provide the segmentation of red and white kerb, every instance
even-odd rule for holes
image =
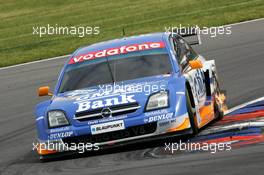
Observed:
[[[159,48],[164,48],[165,46],[166,45],[162,42],[146,42],[146,43],[123,46],[117,48],[113,48],[104,50],[92,52],[90,52],[86,54],[76,56],[71,58],[68,64],[72,64],[79,63],[85,61],[91,60],[108,56],[118,55],[120,54],[124,54],[132,52],[147,50]]]

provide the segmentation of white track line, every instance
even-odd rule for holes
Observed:
[[[19,64],[5,67],[0,68],[0,70],[3,70],[11,68],[15,68],[16,67],[28,65],[38,63],[45,62],[57,59],[60,59],[71,56],[69,55],[62,55],[64,56],[59,56],[51,58],[39,60],[30,62],[24,63]]]
[[[11,66],[9,66],[1,68],[0,69],[1,70],[12,68],[20,66],[23,66],[31,64],[44,62],[49,61],[56,59],[58,59],[70,56],[71,55],[63,55],[65,56],[61,56],[45,59],[36,61],[24,63]],[[229,26],[233,26],[243,24],[254,22],[255,22],[259,21],[264,20],[264,18],[260,18],[258,19],[257,19],[246,21],[235,23],[231,24],[223,25],[224,27]]]
[[[238,109],[242,108],[246,106],[257,102],[262,101],[264,100],[264,96],[262,97],[261,97],[257,99],[247,102],[237,106],[230,109],[225,112],[225,115],[234,111]]]
[[[259,21],[264,20],[264,18],[257,18],[259,19],[255,19],[246,21],[240,22],[229,24],[223,25],[224,27],[228,26],[232,26],[244,24],[248,23],[255,22]]]

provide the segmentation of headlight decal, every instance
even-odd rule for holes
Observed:
[[[148,100],[146,104],[145,111],[148,111],[160,109],[169,107],[169,92],[167,91],[160,91],[158,92],[157,92],[149,96]]]
[[[59,110],[52,110],[54,111],[49,111],[48,114],[48,124],[49,128],[52,128],[65,126],[69,125],[69,122],[64,112]]]

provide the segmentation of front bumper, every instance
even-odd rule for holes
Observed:
[[[81,153],[88,151],[96,151],[103,148],[119,146],[121,145],[146,141],[150,141],[154,139],[170,137],[174,137],[179,135],[190,134],[191,132],[190,127],[189,117],[187,113],[180,116],[174,116],[174,113],[167,110],[162,110],[158,112],[153,112],[148,115],[144,114],[144,117],[126,118],[123,119],[125,125],[125,129],[97,134],[91,134],[91,125],[89,125],[78,127],[65,127],[60,130],[57,129],[55,133],[53,132],[49,133],[49,138],[53,138],[46,140],[39,140],[40,146],[38,150],[38,154],[43,155],[55,154],[62,152],[73,151]]]

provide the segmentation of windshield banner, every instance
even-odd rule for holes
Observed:
[[[116,55],[122,54],[126,54],[132,52],[148,50],[152,49],[163,48],[165,47],[165,44],[162,42],[145,42],[147,43],[138,44],[123,46],[116,48],[112,48],[99,51],[91,52],[87,53],[87,54],[75,56],[71,58],[68,64],[72,64],[79,63],[85,61],[91,60],[104,57]]]

